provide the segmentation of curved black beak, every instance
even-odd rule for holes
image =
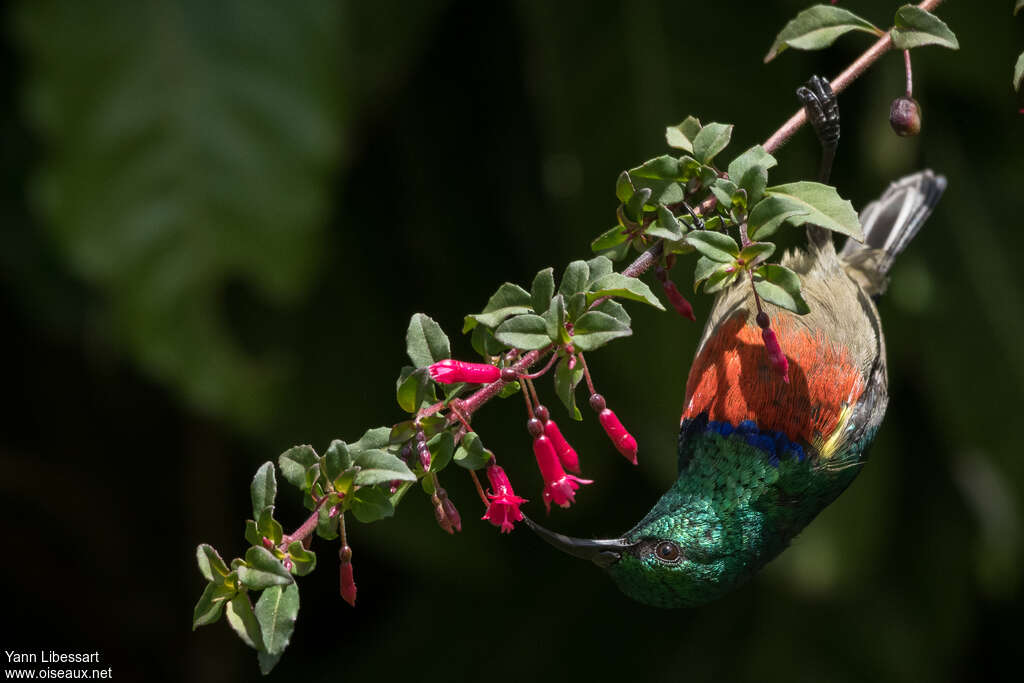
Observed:
[[[620,560],[623,551],[633,546],[624,539],[582,539],[570,537],[549,530],[535,523],[528,517],[524,515],[523,520],[537,535],[549,544],[567,554],[593,562],[600,567],[607,568]]]

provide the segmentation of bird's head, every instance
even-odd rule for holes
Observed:
[[[621,590],[631,598],[643,603],[660,607],[681,607],[694,606],[708,602],[728,591],[739,580],[735,558],[722,551],[723,536],[712,512],[684,516],[668,511],[659,511],[657,505],[644,520],[621,538],[596,540],[573,538],[545,529],[527,518],[526,523],[546,542],[568,554],[589,560],[606,570]]]

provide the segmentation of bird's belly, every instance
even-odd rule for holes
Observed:
[[[771,366],[762,342],[759,328],[749,322],[744,311],[725,320],[703,346],[692,365],[687,384],[687,398],[681,421],[707,413],[709,420],[737,425],[746,420],[753,421],[759,429],[783,432],[792,441],[813,445],[819,450],[842,429],[850,411],[864,391],[864,378],[847,349],[835,343],[819,331],[813,332],[794,324],[789,316],[780,316],[772,322],[789,363],[790,382],[786,384]]]

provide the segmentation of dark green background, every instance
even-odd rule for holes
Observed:
[[[0,301],[6,407],[2,414],[4,648],[100,649],[117,680],[247,680],[257,677],[256,659],[222,623],[190,634],[191,608],[203,585],[192,558],[196,543],[209,541],[229,557],[242,553],[249,480],[257,465],[296,443],[325,444],[401,418],[392,394],[410,314],[427,311],[450,332],[457,355],[472,354],[458,327],[505,279],[527,284],[535,270],[588,255],[588,240],[613,224],[617,172],[664,151],[663,129],[688,115],[737,124],[729,154],[762,140],[796,109],[794,89],[813,72],[832,76],[870,43],[868,35],[849,35],[825,53],[786,52],[770,65],[760,62],[777,30],[804,5],[800,2],[539,2],[330,3],[152,2],[22,1],[3,5],[0,50]],[[522,530],[502,537],[486,522],[466,476],[453,468],[443,479],[464,517],[464,532],[451,538],[436,527],[426,497],[412,492],[391,521],[351,528],[360,601],[354,611],[339,599],[333,547],[319,541],[321,569],[301,583],[303,605],[292,644],[272,680],[604,680],[991,681],[1019,661],[1024,460],[1019,443],[1024,379],[1024,280],[1019,276],[1024,124],[1010,81],[1013,62],[1024,47],[1024,16],[1013,20],[1010,0],[947,3],[939,12],[960,37],[960,52],[928,47],[915,52],[916,95],[925,111],[921,137],[900,140],[887,129],[888,103],[901,92],[902,60],[892,53],[840,98],[844,133],[833,181],[859,208],[901,174],[927,166],[947,174],[950,187],[932,220],[900,261],[881,309],[889,347],[891,407],[864,474],[780,558],[736,594],[700,609],[663,611],[628,602],[596,569],[555,553]],[[611,450],[593,419],[560,422],[596,483],[579,493],[577,508],[551,513],[550,526],[577,535],[611,535],[631,526],[673,479],[675,430],[699,324],[634,308],[635,336],[592,356],[598,386],[641,443],[636,470]],[[540,492],[518,401],[485,409],[475,424],[539,517]],[[779,153],[778,182],[813,175],[818,158],[813,137],[804,130]],[[897,2],[852,1],[845,6],[886,27]],[[303,518],[297,497],[284,488],[280,516],[291,526]],[[695,300],[699,320],[710,302]]]

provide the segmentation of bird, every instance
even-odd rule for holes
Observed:
[[[809,311],[802,316],[768,304],[763,304],[789,362],[789,383],[782,381],[761,344],[756,308],[743,281],[721,292],[713,303],[689,373],[678,436],[678,479],[638,524],[617,539],[575,539],[549,530],[526,518],[527,524],[547,542],[565,552],[589,560],[604,568],[623,593],[640,602],[659,607],[689,607],[711,602],[741,585],[788,546],[797,534],[848,487],[866,463],[868,448],[881,424],[889,401],[885,341],[875,299],[884,293],[892,264],[930,216],[947,185],[945,177],[924,169],[895,181],[860,213],[864,242],[849,239],[838,252],[827,230],[809,225],[807,248],[788,251],[780,262],[799,274]]]

